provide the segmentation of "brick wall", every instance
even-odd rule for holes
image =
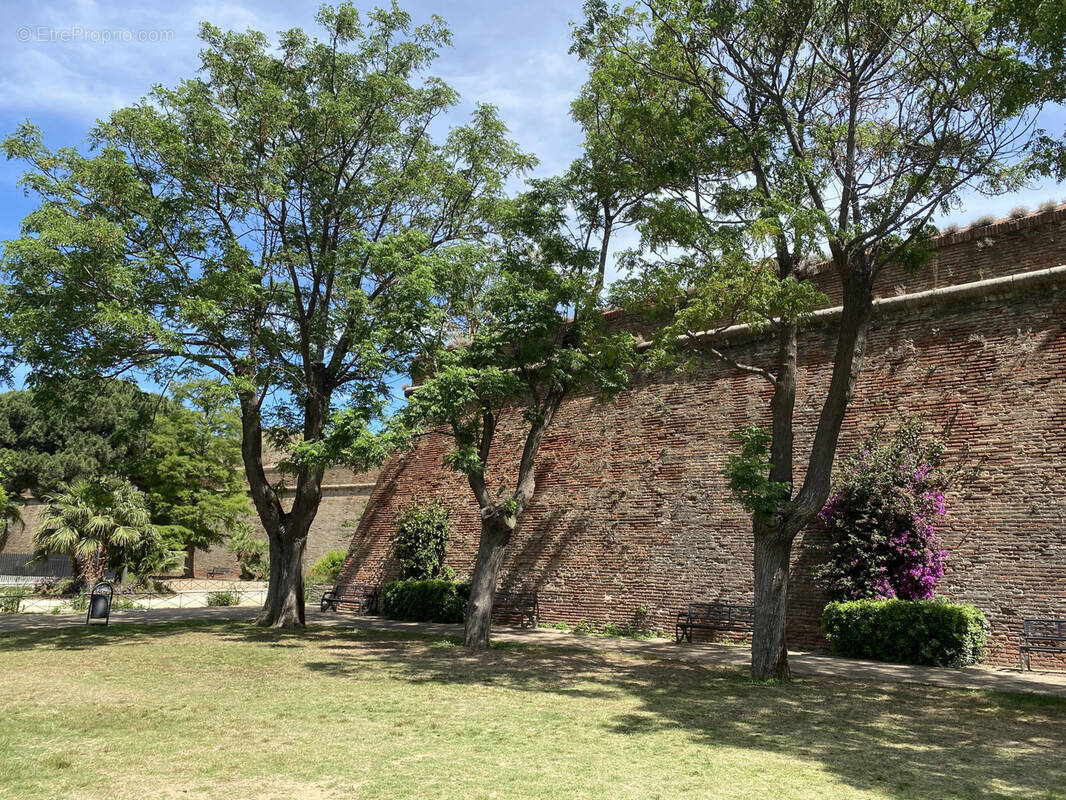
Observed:
[[[722,472],[730,447],[728,433],[745,424],[767,422],[768,392],[760,378],[710,364],[690,374],[648,376],[606,405],[580,395],[565,403],[544,441],[537,467],[537,491],[508,550],[501,586],[537,589],[544,621],[630,621],[642,605],[660,627],[671,629],[675,612],[691,599],[750,600],[752,595],[750,524],[730,499]],[[899,412],[918,414],[935,429],[952,421],[951,448],[985,460],[981,478],[949,499],[949,516],[941,533],[950,552],[939,594],[978,605],[992,620],[992,662],[1014,660],[1021,616],[1066,612],[1066,314],[1066,282],[1029,289],[1012,288],[966,301],[884,309],[875,316],[866,363],[842,435],[842,452],[852,448],[870,426]],[[396,455],[384,466],[350,548],[342,577],[379,583],[397,575],[387,549],[397,514],[413,500],[442,499],[454,512],[449,561],[461,576],[472,571],[479,531],[477,507],[463,477],[441,467],[449,437],[430,431],[409,452]],[[945,237],[930,269],[914,279],[888,273],[878,293],[887,296],[1066,264],[1066,208]],[[804,330],[801,340],[796,453],[806,455],[829,376],[835,331],[831,322]],[[809,578],[818,557],[819,532],[809,531],[796,542],[788,637],[793,646],[821,646],[819,619],[825,597]],[[512,480],[523,431],[514,419],[500,431],[490,466],[490,485]],[[767,364],[771,353],[764,339],[731,343],[738,358]]]
[[[354,527],[358,522],[368,501],[377,473],[354,473],[350,470],[335,468],[327,471],[324,480],[322,501],[308,537],[304,560],[305,568],[309,568],[329,550],[347,550]],[[46,503],[27,496],[21,508],[24,524],[11,526],[7,537],[0,548],[0,552],[7,553],[29,554],[33,552],[33,538]],[[194,557],[194,576],[203,578],[211,570],[226,569],[233,578],[239,576],[239,567],[235,558],[224,544],[204,550],[197,550]],[[254,512],[248,518],[254,536],[265,541],[267,536]],[[272,482],[276,482],[281,476],[271,467],[267,473]],[[283,504],[288,508],[291,504],[291,492],[287,500],[283,494]]]

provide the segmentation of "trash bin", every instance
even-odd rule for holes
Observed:
[[[113,587],[109,582],[103,581],[94,586],[90,593],[86,624],[91,625],[97,624],[108,625],[113,596]]]

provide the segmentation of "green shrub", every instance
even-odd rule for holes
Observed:
[[[240,600],[240,595],[238,592],[226,591],[216,591],[208,594],[206,600],[207,606],[214,607],[238,605]]]
[[[87,611],[89,604],[89,597],[87,593],[81,592],[70,597],[69,602],[70,608],[75,612],[82,612]]]
[[[264,580],[269,572],[269,546],[267,542],[254,537],[247,528],[241,528],[230,537],[228,549],[237,559],[241,572],[241,579]]]
[[[451,623],[462,622],[470,592],[470,583],[438,579],[417,580],[411,579],[388,583],[382,588],[380,608],[383,616],[399,620]]]
[[[306,582],[310,584],[336,584],[340,571],[346,558],[346,552],[338,549],[329,551],[312,566],[306,576]]]
[[[449,519],[451,513],[439,501],[426,505],[414,503],[401,513],[393,540],[393,555],[399,561],[402,579],[415,579],[419,580],[443,578],[449,580],[455,576],[444,563],[451,531]]]
[[[25,588],[16,586],[0,588],[0,614],[16,614],[19,612],[22,599],[28,592]]]
[[[901,663],[959,667],[979,663],[984,657],[988,623],[983,613],[973,605],[954,604],[938,600],[921,600],[909,601],[893,599],[889,600],[861,600],[829,603],[822,614],[823,629],[833,651],[840,655]]]
[[[53,597],[57,597],[64,596],[75,593],[79,588],[79,581],[74,578],[61,578],[51,577],[37,581],[34,586],[34,593],[44,596]]]

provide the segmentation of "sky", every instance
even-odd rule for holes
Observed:
[[[95,120],[142,97],[155,84],[171,85],[196,73],[201,42],[196,37],[200,21],[207,20],[224,29],[256,29],[271,34],[297,26],[314,32],[319,0],[190,2],[69,0],[0,0],[0,135],[6,135],[27,118],[42,129],[49,146],[81,146]],[[581,0],[402,0],[417,24],[435,13],[446,20],[453,33],[453,46],[443,52],[432,70],[459,91],[463,99],[452,120],[462,123],[476,101],[497,105],[517,144],[540,159],[535,176],[558,174],[580,153],[581,133],[569,115],[569,106],[584,80],[585,66],[569,53],[571,21],[581,17]],[[1013,195],[987,198],[970,193],[961,207],[936,223],[965,225],[980,215],[1004,216],[1016,206],[1036,207],[1047,199],[1066,200],[1066,186],[1046,181]],[[17,236],[21,220],[35,204],[16,184],[22,169],[18,163],[0,161],[0,242]],[[1046,111],[1038,123],[1058,136],[1066,125],[1066,112],[1057,106]],[[358,0],[360,9],[375,4]]]

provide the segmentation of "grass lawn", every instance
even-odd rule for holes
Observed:
[[[781,686],[754,686],[738,671],[576,650],[512,646],[473,656],[451,641],[323,628],[298,636],[261,631],[239,623],[176,623],[0,634],[0,798],[549,798],[758,798],[1066,798],[1066,700],[913,686],[890,686],[807,680]]]

